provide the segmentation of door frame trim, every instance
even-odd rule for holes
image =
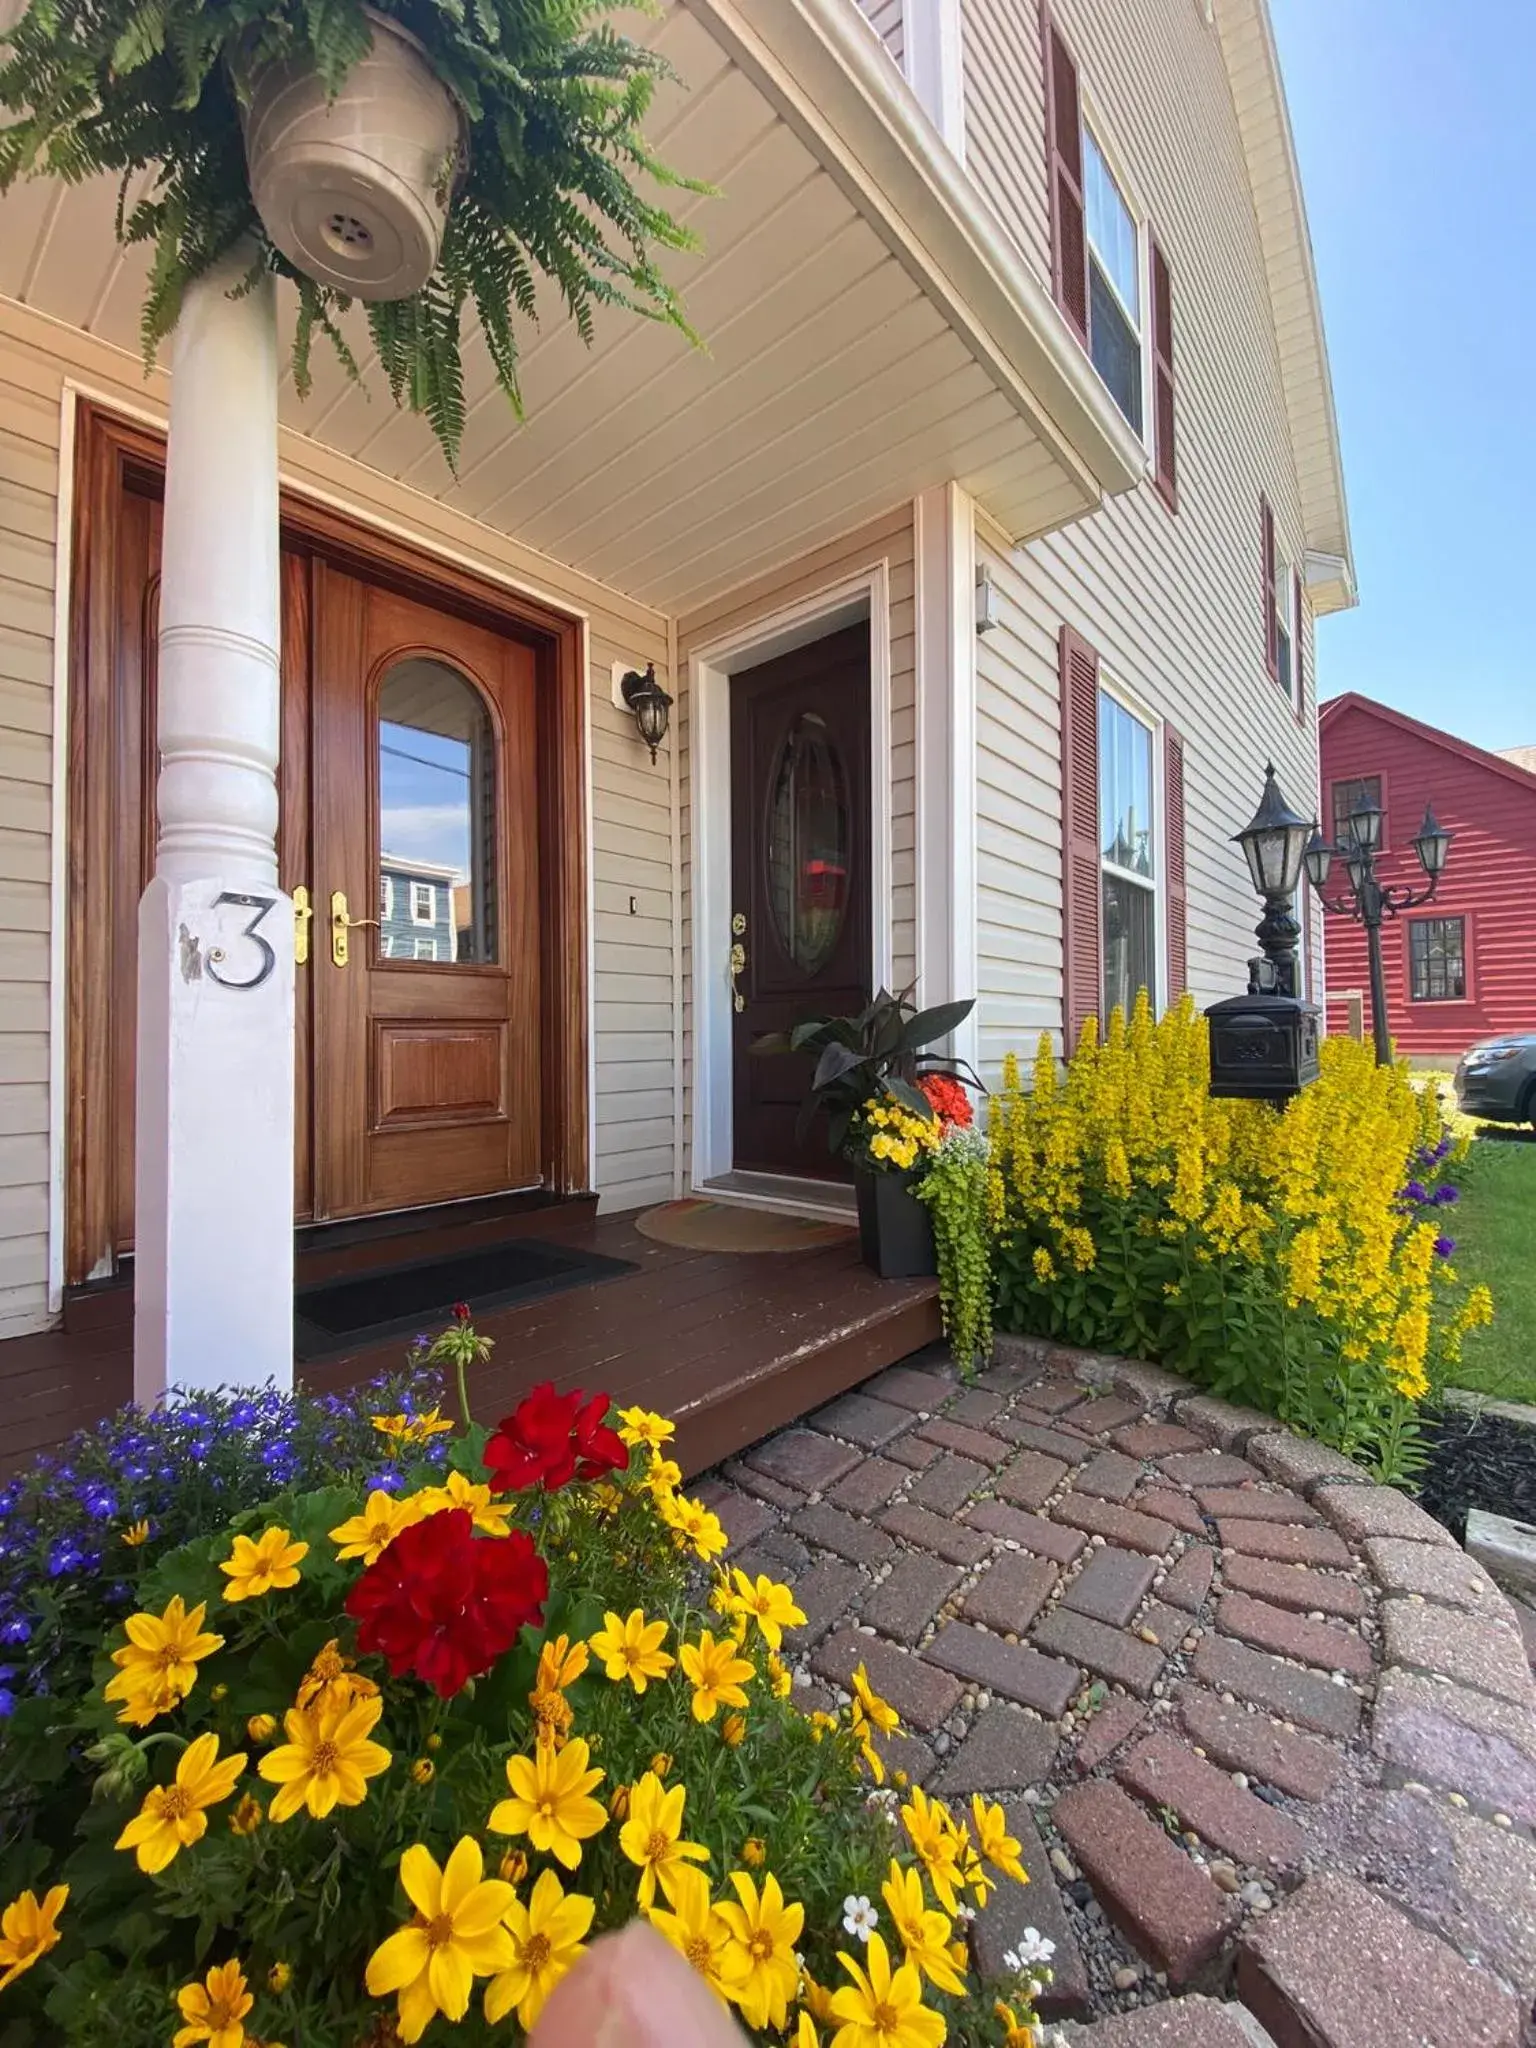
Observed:
[[[540,925],[543,1169],[546,1185],[559,1194],[585,1192],[592,1185],[591,988],[591,801],[586,619],[473,570],[331,498],[315,498],[283,478],[280,503],[284,532],[335,565],[422,603],[537,643],[541,711],[538,743],[542,788]],[[61,1285],[100,1275],[113,1248],[108,1191],[89,1133],[106,1114],[99,1085],[91,1091],[89,1054],[105,1042],[104,1006],[90,994],[105,987],[107,928],[87,911],[102,898],[102,821],[88,791],[87,768],[112,700],[113,676],[99,674],[115,643],[109,626],[116,591],[109,529],[103,546],[103,516],[114,494],[135,477],[153,487],[165,470],[165,430],[83,393],[65,391],[75,411],[68,566],[67,801],[54,829],[66,837],[68,872],[63,974],[67,1010],[66,1103],[63,1135]]]
[[[870,630],[870,684],[871,974],[875,987],[888,986],[893,971],[890,566],[885,556],[791,603],[764,614],[689,653],[688,694],[690,812],[692,824],[688,866],[692,920],[692,991],[693,1021],[691,1185],[697,1189],[733,1169],[732,1033],[729,979],[731,863],[730,679],[736,671],[811,643],[867,619]]]

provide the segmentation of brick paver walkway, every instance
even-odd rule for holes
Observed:
[[[1005,1801],[1033,1882],[999,1892],[972,1932],[984,1972],[1033,1924],[1057,1944],[1047,2010],[1083,2048],[1387,2048],[1509,2048],[1536,2038],[1536,1695],[1513,1613],[1484,1571],[1408,1498],[1375,1486],[1345,1459],[1153,1368],[1006,1338],[978,1384],[963,1388],[940,1350],[894,1368],[732,1461],[701,1488],[732,1534],[732,1561],[792,1581],[809,1621],[793,1639],[800,1701],[828,1704],[860,1661],[904,1719],[887,1761],[948,1798],[983,1791]]]

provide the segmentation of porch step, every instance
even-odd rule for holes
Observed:
[[[133,1291],[131,1271],[109,1279],[67,1289],[64,1296],[62,1326],[65,1333],[73,1335],[130,1327],[133,1319]]]

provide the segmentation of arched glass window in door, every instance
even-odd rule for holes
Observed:
[[[413,657],[397,663],[383,679],[378,698],[379,946],[381,960],[489,964],[497,960],[496,772],[494,727],[481,693],[460,671],[435,658]]]
[[[779,939],[790,960],[809,978],[819,972],[835,951],[848,906],[851,845],[851,819],[848,777],[825,720],[815,712],[801,711],[785,736],[771,787],[767,848],[769,904]]]

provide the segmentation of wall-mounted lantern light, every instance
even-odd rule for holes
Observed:
[[[655,678],[654,663],[649,663],[644,673],[632,670],[621,676],[620,687],[623,701],[633,714],[640,736],[648,747],[652,763],[656,763],[659,747],[668,730],[670,709],[674,701]]]

